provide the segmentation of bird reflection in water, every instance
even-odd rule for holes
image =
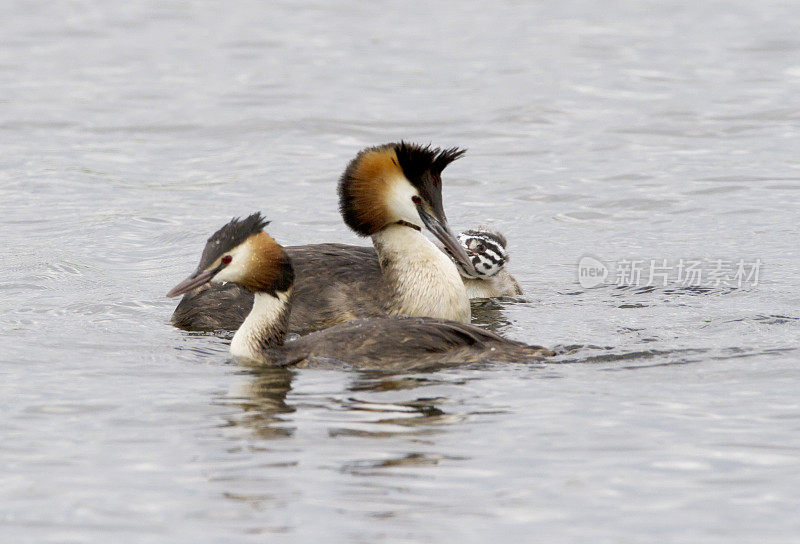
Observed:
[[[508,301],[516,301],[525,300],[518,297],[514,298],[504,297],[500,299],[496,298],[476,299],[471,300],[472,323],[483,328],[496,333],[501,333],[505,327],[512,325],[510,320],[505,316],[503,311]]]
[[[235,404],[240,405],[244,415],[231,423],[243,425],[252,429],[259,438],[268,439],[292,437],[295,429],[287,425],[287,418],[282,415],[295,412],[295,408],[285,402],[287,395],[291,389],[295,371],[277,367],[252,367],[248,373],[252,376],[250,381],[244,387],[240,397],[233,399]]]
[[[450,386],[462,384],[465,380],[452,377],[438,378],[431,374],[416,373],[412,375],[382,371],[360,371],[350,373],[353,378],[340,395],[331,396],[328,392],[321,401],[329,405],[332,414],[338,414],[328,430],[329,437],[352,436],[379,438],[404,435],[431,434],[441,432],[437,427],[463,421],[467,415],[447,413],[441,406],[449,399],[443,397],[407,395],[408,401],[386,402],[373,395],[396,391],[410,392],[434,386]],[[239,406],[243,411],[229,423],[247,427],[260,439],[290,438],[294,435],[295,428],[291,414],[298,409],[287,401],[287,396],[292,389],[293,381],[301,371],[282,368],[253,366],[246,370],[250,377],[237,396],[228,398],[226,403]],[[309,395],[300,393],[304,403]]]

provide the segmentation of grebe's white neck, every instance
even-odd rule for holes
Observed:
[[[277,292],[273,295],[266,292],[256,292],[252,309],[232,339],[229,352],[235,357],[249,359],[257,361],[264,361],[268,359],[268,350],[282,345],[288,329],[288,322],[291,305],[291,289],[285,291]]]
[[[397,315],[422,316],[434,317],[469,323],[471,318],[469,299],[461,277],[454,263],[418,230],[408,226],[393,224],[372,235],[373,243],[377,252],[384,280],[393,293],[388,310],[390,314]]]

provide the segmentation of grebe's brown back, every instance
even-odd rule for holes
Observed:
[[[347,225],[359,235],[372,237],[374,249],[340,244],[322,244],[290,247],[286,249],[293,261],[295,271],[294,308],[288,325],[291,332],[306,332],[363,317],[394,315],[437,317],[463,322],[470,322],[470,308],[465,286],[455,265],[420,232],[424,228],[429,230],[464,268],[472,269],[470,258],[449,228],[442,201],[441,171],[464,152],[454,148],[444,150],[400,142],[364,149],[350,162],[339,182],[340,211]],[[206,286],[185,294],[172,316],[173,324],[182,328],[205,330],[238,328],[252,306],[252,294],[235,286]]]
[[[408,369],[444,364],[470,363],[488,361],[527,362],[536,361],[553,354],[547,349],[505,339],[498,335],[469,324],[434,318],[412,317],[380,317],[355,320],[315,332],[284,344],[289,325],[293,295],[294,273],[290,257],[262,228],[268,223],[257,213],[243,220],[234,219],[219,230],[209,239],[196,272],[172,289],[167,296],[178,296],[210,282],[232,282],[255,293],[253,307],[231,341],[231,355],[265,364],[284,366],[305,366],[326,365],[333,361],[345,363],[359,368]]]

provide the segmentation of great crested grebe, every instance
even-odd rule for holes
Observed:
[[[473,265],[473,270],[467,270],[457,260],[453,259],[460,272],[470,299],[522,295],[523,291],[514,277],[506,270],[505,266],[509,260],[506,238],[501,233],[482,227],[461,232],[458,236],[458,240],[467,250]]]
[[[448,226],[442,202],[441,171],[465,152],[454,148],[445,150],[401,142],[363,149],[349,164],[340,179],[338,187],[340,210],[346,224],[359,235],[372,237],[374,248],[335,244],[317,244],[285,248],[295,268],[294,305],[289,321],[290,332],[308,332],[362,317],[397,315],[443,318],[468,323],[471,315],[467,292],[458,270],[451,260],[421,233],[423,227],[431,232],[463,268],[474,272],[471,260]],[[206,286],[185,294],[172,316],[172,323],[179,327],[194,330],[237,329],[252,307],[253,294],[234,285]]]
[[[488,361],[533,362],[553,354],[547,349],[509,340],[473,325],[438,318],[392,316],[358,319],[309,334],[284,344],[289,325],[293,299],[294,270],[289,254],[262,229],[268,224],[258,212],[242,220],[234,219],[219,230],[208,240],[196,272],[168,292],[167,297],[178,296],[207,283],[232,282],[254,293],[254,305],[231,341],[230,352],[235,357],[278,366],[307,367],[341,362],[357,368],[408,369],[451,363],[471,363]]]

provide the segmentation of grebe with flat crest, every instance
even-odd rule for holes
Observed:
[[[465,152],[456,148],[442,149],[400,142],[364,149],[350,162],[340,179],[338,187],[340,210],[346,224],[359,235],[372,238],[374,248],[329,243],[289,247],[285,249],[294,264],[293,310],[288,321],[289,331],[303,333],[359,318],[392,315],[433,317],[468,323],[471,317],[469,299],[460,274],[454,263],[421,233],[423,228],[431,232],[461,266],[468,270],[474,269],[470,257],[449,228],[443,206],[441,173],[445,167]],[[203,285],[186,293],[173,314],[172,323],[179,327],[193,330],[238,329],[253,305],[253,294],[231,283],[223,286]]]
[[[509,340],[473,325],[436,318],[392,316],[360,319],[333,326],[284,343],[288,331],[293,299],[294,272],[290,255],[262,229],[268,224],[258,212],[242,220],[234,219],[219,230],[208,240],[196,271],[168,293],[168,297],[178,296],[207,283],[232,282],[254,293],[254,305],[231,341],[230,352],[234,357],[271,365],[290,367],[328,366],[333,361],[359,368],[406,370],[445,364],[458,364],[497,361],[510,362],[536,362],[554,354],[547,349]]]

